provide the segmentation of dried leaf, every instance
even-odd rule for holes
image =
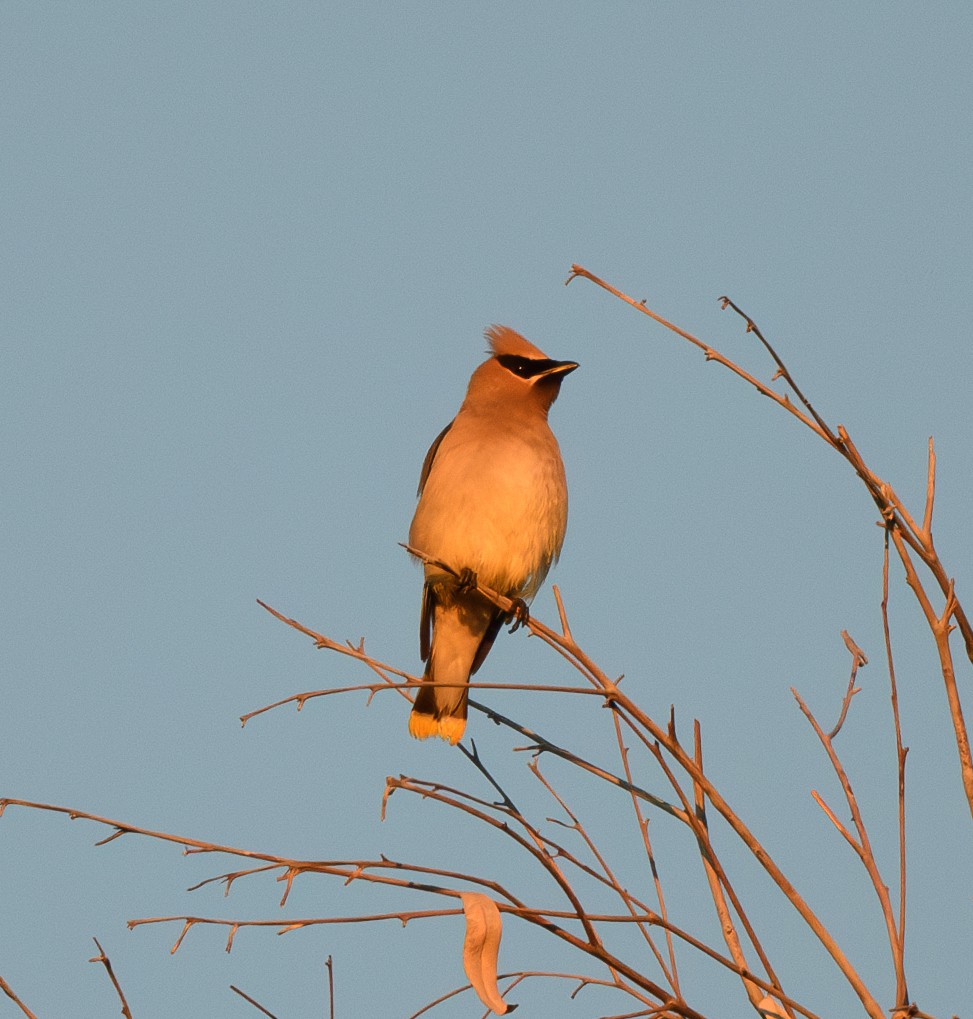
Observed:
[[[484,1005],[498,1015],[503,1015],[513,1011],[516,1006],[503,1001],[497,985],[497,961],[502,929],[500,913],[494,901],[481,893],[462,893],[461,897],[466,920],[466,931],[463,956],[464,969],[473,988]]]

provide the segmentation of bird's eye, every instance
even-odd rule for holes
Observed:
[[[557,363],[549,359],[538,359],[509,354],[497,355],[497,361],[505,368],[512,373],[523,379],[529,379],[546,372]]]
[[[529,378],[533,373],[533,362],[529,359],[520,356],[508,354],[498,356],[497,360],[510,372],[522,378]]]

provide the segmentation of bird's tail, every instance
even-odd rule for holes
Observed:
[[[414,738],[422,739],[437,736],[454,745],[462,738],[466,727],[468,693],[467,688],[445,688],[437,684],[435,685],[425,677],[426,685],[419,690],[409,720],[409,732]]]
[[[486,638],[491,644],[496,632],[494,617],[499,618],[495,608],[480,596],[459,597],[452,591],[447,597],[433,598],[430,607],[432,614],[432,632],[423,685],[419,690],[409,720],[409,730],[412,736],[421,739],[437,736],[454,745],[463,737],[467,720],[469,678],[482,659],[481,648]]]

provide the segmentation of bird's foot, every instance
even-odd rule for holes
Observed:
[[[512,599],[512,608],[507,615],[506,622],[513,623],[509,632],[512,633],[521,627],[527,624],[529,620],[529,612],[527,603],[520,597]]]
[[[458,574],[456,583],[457,589],[460,593],[465,593],[476,589],[477,583],[477,575],[475,571],[468,567],[464,567]]]

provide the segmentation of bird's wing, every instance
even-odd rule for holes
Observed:
[[[429,448],[423,462],[417,493],[420,497],[430,472],[436,455],[443,440],[453,424],[452,420],[438,435]]]
[[[471,675],[476,673],[489,653],[503,623],[505,614],[497,610],[481,640],[474,657],[470,671]]]
[[[420,643],[420,658],[424,663],[428,660],[431,648],[431,639],[435,600],[435,594],[431,584],[427,582],[423,586],[420,617],[419,637]]]

